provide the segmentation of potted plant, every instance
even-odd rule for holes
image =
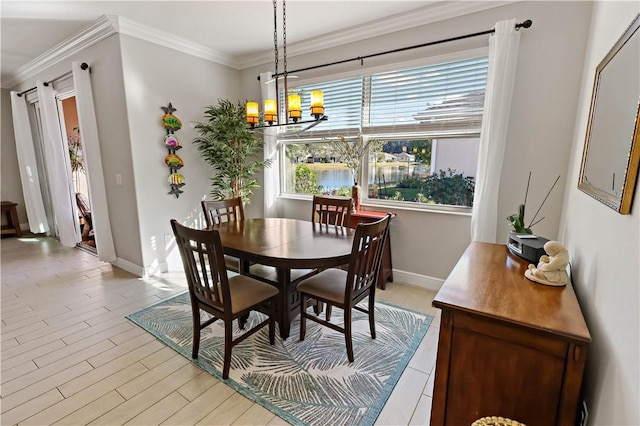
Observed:
[[[560,175],[558,176],[546,195],[536,212],[533,218],[528,226],[525,225],[525,210],[527,199],[531,176],[531,171],[529,175],[524,199],[524,203],[518,206],[518,212],[507,217],[507,219],[511,224],[513,228],[510,234],[532,234],[531,227],[542,221],[544,217],[536,221],[537,216],[555,186],[560,179]]]
[[[223,199],[233,197],[241,197],[244,203],[248,203],[253,190],[260,188],[254,176],[257,172],[270,165],[272,161],[262,159],[261,155],[263,148],[262,141],[246,126],[245,109],[245,102],[241,101],[235,104],[228,99],[219,99],[216,106],[210,105],[205,108],[205,122],[196,123],[195,127],[200,136],[193,140],[202,157],[214,170],[215,176],[211,178],[212,188],[210,194],[215,199]]]

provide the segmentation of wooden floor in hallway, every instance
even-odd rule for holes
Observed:
[[[0,421],[1,425],[90,424],[115,425],[196,425],[282,425],[286,422],[202,370],[124,317],[129,314],[186,290],[186,282],[182,273],[168,273],[154,278],[140,278],[99,260],[91,254],[78,249],[63,247],[55,240],[43,236],[1,239],[1,286]],[[433,323],[377,420],[378,425],[429,425],[440,313],[430,305],[436,292],[395,282],[376,292],[376,299],[434,316]]]

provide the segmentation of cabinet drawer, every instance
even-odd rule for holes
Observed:
[[[456,330],[463,329],[476,333],[502,340],[509,341],[515,344],[533,349],[542,351],[550,355],[560,358],[567,358],[568,342],[543,332],[525,328],[517,325],[498,321],[477,316],[454,313],[454,327]]]

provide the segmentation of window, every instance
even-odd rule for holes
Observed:
[[[321,194],[348,195],[355,179],[368,184],[364,195],[370,200],[417,205],[472,206],[488,61],[486,57],[475,57],[359,77],[294,88],[289,91],[302,94],[303,112],[308,106],[308,97],[304,94],[313,89],[324,90],[326,113],[330,119],[304,133],[281,133],[278,137],[283,149],[282,180],[283,193],[296,194]],[[361,171],[355,174],[341,155],[336,145],[341,139],[369,146],[368,153],[362,157]]]
[[[333,155],[331,144],[326,142],[316,142],[304,144],[287,144],[283,147],[285,152],[284,159],[285,164],[284,171],[284,192],[302,194],[325,194],[350,196],[354,179],[350,168]]]

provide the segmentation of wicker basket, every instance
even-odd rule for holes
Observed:
[[[490,417],[485,417],[477,420],[473,422],[471,426],[527,426],[524,424],[507,418],[492,416]]]

